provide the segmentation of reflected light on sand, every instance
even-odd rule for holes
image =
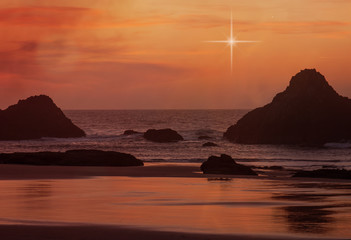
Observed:
[[[331,210],[312,202],[308,199],[291,199],[273,198],[279,193],[291,194],[300,190],[295,187],[287,187],[283,182],[266,180],[244,179],[234,179],[230,181],[210,181],[200,178],[156,178],[103,177],[89,179],[54,180],[47,182],[36,180],[8,180],[0,181],[0,189],[2,197],[0,201],[1,223],[11,223],[27,221],[34,224],[42,224],[46,222],[85,223],[121,225],[144,227],[165,230],[194,232],[229,233],[274,234],[304,234],[336,236],[341,236],[346,233],[351,234],[346,226],[351,214],[351,209],[344,208],[342,215],[336,206]],[[334,197],[327,200],[340,204],[345,200]],[[321,189],[313,189],[320,193]]]

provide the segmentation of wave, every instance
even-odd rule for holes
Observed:
[[[341,143],[333,142],[329,142],[331,143],[327,143],[323,145],[325,148],[340,149],[346,149],[351,148],[351,143],[349,142]]]

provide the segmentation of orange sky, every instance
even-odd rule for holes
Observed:
[[[285,89],[292,75],[305,68],[315,68],[323,74],[340,94],[351,97],[351,1],[347,0],[193,0],[117,0],[49,0],[0,0],[0,108],[4,108],[22,98],[37,94],[48,94],[62,109],[102,109],[237,108],[253,108],[268,103],[277,92]],[[262,42],[240,44],[234,48],[233,74],[230,73],[230,48],[224,44],[204,42],[208,40],[225,40],[229,34],[231,9],[234,17],[234,33],[239,40],[257,40]]]

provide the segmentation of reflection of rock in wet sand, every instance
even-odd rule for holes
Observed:
[[[29,184],[19,189],[22,191],[25,198],[35,198],[48,197],[52,195],[51,185],[46,183],[31,183],[33,184]]]
[[[18,188],[19,194],[23,197],[25,205],[24,205],[22,210],[27,209],[25,210],[36,211],[43,210],[51,207],[51,202],[52,190],[52,186],[50,183],[42,182],[34,182],[36,183],[31,183],[24,186],[20,188]]]
[[[291,206],[287,207],[279,208],[283,211],[278,214],[283,217],[287,220],[289,231],[295,233],[308,233],[321,234],[329,232],[332,228],[332,223],[336,221],[331,215],[335,212],[326,208],[328,206]]]

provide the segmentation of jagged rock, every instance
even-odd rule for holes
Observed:
[[[249,167],[244,165],[238,164],[237,164],[231,156],[224,154],[223,153],[220,157],[214,156],[210,156],[207,161],[203,162],[201,166],[201,170],[202,170],[204,174],[219,174],[240,175],[258,175]]]
[[[253,144],[295,144],[320,145],[329,142],[336,142],[351,139],[351,100],[345,97],[340,96],[328,83],[322,75],[314,69],[306,69],[293,76],[289,85],[284,92],[278,93],[274,98],[272,102],[264,106],[251,111],[239,120],[236,124],[232,126],[224,133],[224,137],[236,143]]]
[[[40,152],[18,153],[0,154],[0,163],[5,164],[14,164],[37,165],[48,165],[71,166],[143,166],[143,162],[132,155],[124,153],[110,151],[90,150],[71,150],[64,152]]]
[[[175,131],[171,129],[162,129],[158,130],[154,129],[150,129],[145,132],[144,134],[144,138],[151,141],[158,142],[175,142],[184,140],[182,136],[180,135]]]
[[[204,147],[217,147],[218,145],[212,142],[207,142],[202,145]]]
[[[124,135],[132,135],[140,133],[139,132],[132,130],[125,130],[123,134]]]
[[[317,178],[323,178],[342,179],[351,179],[351,172],[350,170],[340,169],[317,169],[319,170],[307,171],[299,171],[295,173],[292,177],[298,177]]]
[[[37,139],[44,137],[69,138],[70,137],[81,137],[85,136],[85,132],[72,123],[72,121],[65,116],[61,109],[57,107],[50,97],[43,95],[38,96],[32,96],[25,100],[20,100],[17,104],[10,106],[5,110],[0,110],[0,140],[14,140]]]

